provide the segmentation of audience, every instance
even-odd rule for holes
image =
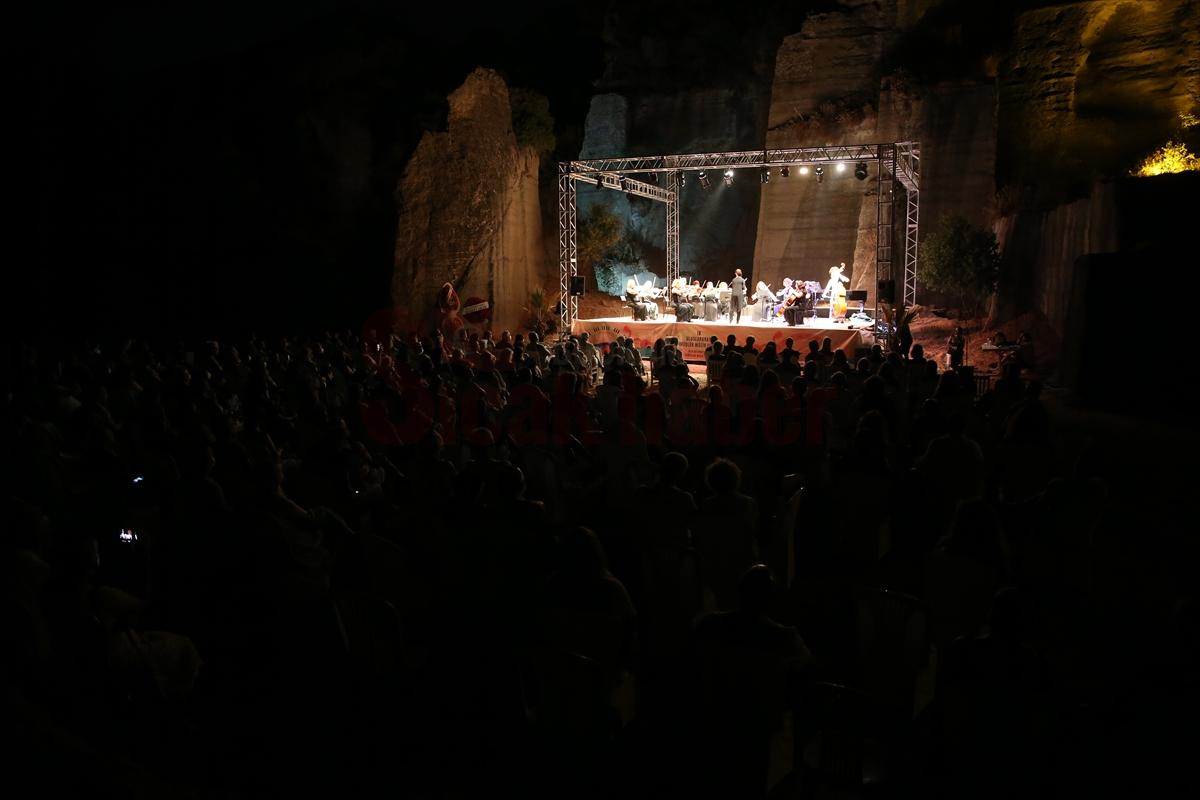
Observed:
[[[1013,368],[984,396],[913,347],[908,356],[876,348],[853,359],[824,342],[710,342],[706,376],[684,364],[677,342],[656,342],[649,375],[632,339],[597,345],[585,334],[555,343],[507,330],[449,341],[409,331],[196,343],[130,341],[10,347],[2,376],[7,688],[27,761],[51,791],[236,796],[322,791],[360,794],[376,782],[422,798],[474,794],[767,796],[783,773],[820,781],[819,741],[802,738],[780,763],[773,741],[817,734],[799,684],[816,680],[867,693],[874,669],[935,677],[909,687],[911,713],[855,735],[909,754],[895,779],[916,795],[975,796],[1068,780],[1051,758],[1045,718],[1069,725],[1100,684],[1075,680],[1076,664],[1122,646],[1101,620],[1118,606],[1097,607],[1092,565],[1081,566],[1111,497],[1091,479],[1067,479],[1040,381]],[[1180,596],[1174,614],[1167,682],[1189,684],[1195,663],[1194,602]],[[906,612],[871,616],[868,596]]]

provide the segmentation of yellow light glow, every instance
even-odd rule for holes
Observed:
[[[1189,112],[1181,112],[1179,115],[1181,126],[1182,128],[1187,129],[1196,125],[1200,120],[1197,116]]]
[[[1145,159],[1139,167],[1132,172],[1135,176],[1143,177],[1179,173],[1189,171],[1200,171],[1200,157],[1193,155],[1184,143],[1171,141]]]

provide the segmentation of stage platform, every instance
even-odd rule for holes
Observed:
[[[744,313],[741,323],[735,324],[722,320],[710,322],[700,320],[677,322],[674,316],[667,314],[656,320],[636,321],[629,317],[608,317],[573,321],[571,331],[575,335],[587,331],[593,344],[611,343],[618,336],[631,337],[638,348],[650,348],[658,338],[677,337],[685,360],[703,363],[711,335],[716,336],[723,343],[730,334],[736,335],[739,345],[749,336],[754,336],[759,350],[769,341],[774,341],[781,350],[787,338],[792,337],[796,351],[807,352],[809,341],[815,339],[819,344],[825,336],[831,338],[833,350],[842,349],[853,360],[857,348],[869,346],[875,342],[870,328],[854,327],[847,323],[830,323],[827,319],[807,318],[804,325],[789,326],[781,322],[766,322],[750,321]]]

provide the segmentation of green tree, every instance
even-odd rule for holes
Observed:
[[[527,89],[514,87],[509,93],[512,112],[512,125],[518,144],[522,146],[532,146],[542,155],[552,152],[556,145],[555,122],[550,112],[548,98],[540,93]]]
[[[921,283],[931,289],[958,297],[960,313],[964,310],[978,311],[981,304],[995,288],[999,270],[999,252],[996,237],[992,231],[976,227],[962,215],[951,215],[944,218],[936,231],[924,238],[921,244],[918,278]]]
[[[594,265],[611,249],[620,241],[624,231],[624,223],[607,205],[597,204],[591,208],[587,216],[580,222],[577,233],[577,256],[579,267],[584,268]]]

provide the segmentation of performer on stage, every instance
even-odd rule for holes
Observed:
[[[816,318],[816,304],[822,292],[822,284],[818,281],[805,281],[805,306],[806,312],[805,316]]]
[[[702,300],[704,309],[703,314],[704,320],[710,322],[718,320],[719,296],[719,292],[712,282],[708,281],[702,293]]]
[[[671,299],[674,305],[676,322],[689,322],[693,320],[694,308],[688,297],[689,289],[683,278],[678,278],[673,282]]]
[[[771,320],[774,308],[774,293],[768,284],[762,281],[758,281],[755,292],[751,299],[758,305],[758,319],[762,322],[767,322]]]
[[[845,263],[841,262],[840,266],[835,265],[829,269],[830,278],[823,294],[828,295],[830,303],[830,321],[846,317],[846,290],[844,284],[849,283],[849,278],[844,275]]]
[[[646,318],[654,320],[659,318],[659,311],[657,299],[662,296],[662,290],[654,286],[652,280],[647,280],[641,288],[638,297],[639,301],[645,305],[646,311]]]
[[[742,274],[741,269],[735,269],[735,275],[730,282],[730,300],[728,321],[731,323],[740,323],[741,312],[746,300],[746,282]]]
[[[807,312],[808,305],[811,301],[810,295],[805,284],[801,282],[796,282],[791,287],[788,295],[783,304],[784,319],[789,326],[803,325],[803,319]]]
[[[640,288],[633,276],[627,279],[624,294],[622,299],[630,305],[632,315],[635,320],[645,320],[645,310],[639,299]]]
[[[794,292],[794,285],[793,280],[789,277],[784,277],[782,283],[782,287],[775,295],[775,316],[784,316],[784,313]]]

